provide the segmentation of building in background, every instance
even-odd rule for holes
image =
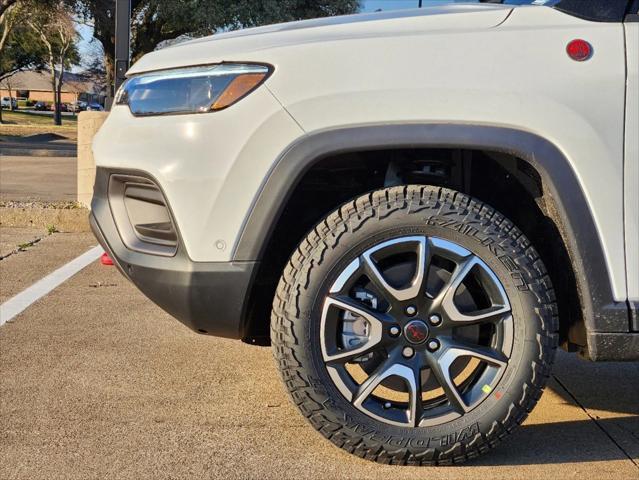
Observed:
[[[0,96],[28,100],[34,102],[40,102],[53,103],[52,80],[49,72],[23,71],[5,79],[0,82]],[[71,103],[79,101],[90,103],[103,103],[104,96],[97,92],[94,83],[86,76],[65,71],[61,94],[61,103]]]

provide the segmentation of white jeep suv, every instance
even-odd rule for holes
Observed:
[[[594,360],[639,360],[639,31],[638,0],[517,1],[457,3],[428,8],[320,19],[226,33],[192,41],[146,55],[132,67],[107,120],[93,143],[97,169],[91,221],[96,235],[124,275],[158,305],[197,332],[272,346],[281,374],[295,404],[314,427],[336,445],[364,458],[392,464],[450,464],[473,458],[491,448],[521,423],[540,397],[558,345]]]

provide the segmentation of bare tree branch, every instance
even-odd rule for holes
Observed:
[[[70,49],[75,45],[77,35],[72,14],[62,1],[46,9],[46,12],[40,11],[27,18],[27,24],[38,35],[40,40],[45,47],[48,55],[47,64],[50,71],[54,101],[54,121],[56,125],[61,125],[61,92]]]
[[[2,33],[0,35],[0,52],[2,52],[9,36],[12,30],[16,20],[14,16],[10,14],[15,4],[15,3],[4,10],[0,16],[0,28],[2,29]]]
[[[0,16],[4,15],[5,12],[17,2],[17,0],[0,0]]]

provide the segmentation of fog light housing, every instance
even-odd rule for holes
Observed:
[[[124,245],[131,250],[152,254],[166,256],[174,256],[177,250],[178,236],[166,201],[161,189],[149,178],[127,175],[115,174],[110,177],[108,191],[109,202],[115,223]]]

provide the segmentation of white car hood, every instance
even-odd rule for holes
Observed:
[[[439,7],[350,15],[284,23],[217,34],[172,46],[146,55],[129,70],[129,75],[147,71],[227,61],[253,61],[270,62],[268,51],[310,43],[340,41],[358,38],[409,35],[426,31],[439,32],[464,31],[491,28],[503,22],[512,10],[513,6],[481,4],[452,4]]]

